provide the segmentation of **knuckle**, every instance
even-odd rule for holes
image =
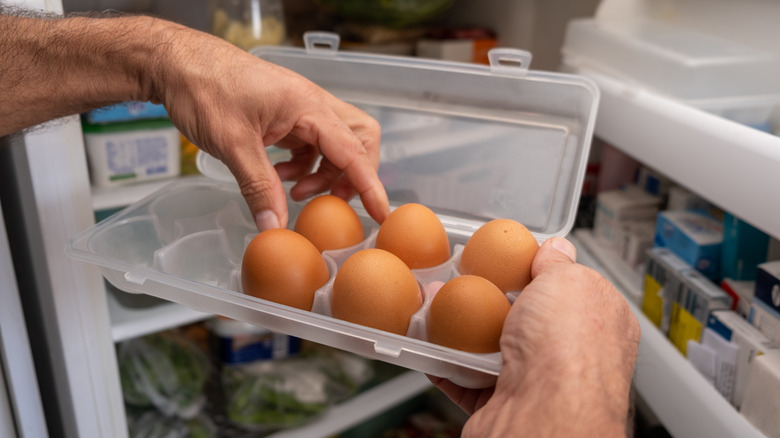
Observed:
[[[363,125],[361,130],[370,138],[379,138],[381,135],[381,126],[379,122],[375,119],[371,117],[363,117]]]
[[[240,184],[240,191],[244,197],[254,203],[268,203],[271,199],[271,193],[274,187],[273,181],[263,178],[261,179],[256,179]]]

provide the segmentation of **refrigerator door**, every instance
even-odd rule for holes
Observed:
[[[14,425],[14,420],[10,405],[4,378],[4,376],[0,375],[0,438],[16,438],[17,436]]]
[[[126,437],[126,423],[103,280],[95,268],[69,260],[63,250],[70,235],[94,223],[84,146],[78,119],[74,117],[34,129],[0,148],[0,183],[6,227],[27,327],[33,361],[45,414],[45,425],[51,433],[67,437]]]
[[[0,378],[0,438],[13,437],[44,437],[48,436],[36,375],[20,301],[13,264],[7,238],[4,221],[0,220],[0,304]],[[0,217],[2,217],[2,208],[0,208]]]

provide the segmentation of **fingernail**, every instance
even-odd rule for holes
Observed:
[[[280,227],[280,223],[278,218],[274,212],[270,210],[265,210],[260,212],[255,216],[255,220],[258,230],[263,231],[269,229],[274,229]]]
[[[552,247],[561,252],[565,254],[570,259],[574,262],[576,259],[576,248],[567,239],[560,237],[553,237],[551,243]]]

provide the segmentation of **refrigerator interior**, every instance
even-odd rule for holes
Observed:
[[[97,190],[90,187],[79,121],[73,118],[27,135],[13,150],[3,151],[3,190],[17,193],[3,196],[3,208],[11,233],[12,246],[28,248],[25,254],[14,254],[20,294],[23,301],[43,406],[49,430],[61,430],[63,436],[126,436],[127,431],[114,347],[117,342],[211,317],[173,303],[142,311],[125,308],[107,292],[99,272],[92,266],[66,258],[63,249],[69,238],[94,223],[93,210],[123,207],[160,188],[165,182],[113,190]],[[595,80],[603,93],[595,135],[723,208],[734,212],[775,238],[780,237],[780,204],[755,201],[766,187],[780,187],[780,139],[643,90],[595,71],[577,71]],[[710,32],[768,50],[780,51],[775,42],[780,39],[773,17],[780,16],[780,4],[766,1],[688,0],[653,1],[489,0],[482,2],[457,1],[446,18],[451,24],[493,26],[499,33],[499,45],[527,49],[534,55],[532,69],[555,70],[561,67],[561,49],[567,21],[575,17],[595,15],[600,20],[622,20],[635,16],[674,21],[693,29]],[[640,398],[673,436],[763,436],[732,408],[634,307],[643,329],[636,383]],[[335,408],[322,422],[299,431],[301,437],[316,431],[344,431],[343,416],[357,412],[355,422],[371,417],[428,389],[428,382],[410,373],[395,385],[382,386],[382,391],[359,396],[349,405]],[[208,27],[205,1],[63,0],[65,11],[117,9],[152,12],[204,30]],[[610,256],[599,252],[586,232],[571,235],[580,250],[582,263],[592,265],[613,281],[629,299],[640,295],[635,278],[610,264]],[[719,177],[727,171],[736,173],[734,178]]]

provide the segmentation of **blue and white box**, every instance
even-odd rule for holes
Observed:
[[[709,216],[699,212],[687,211],[673,211],[667,210],[659,213],[657,219],[654,243],[656,247],[664,247],[669,249],[711,280],[718,282],[721,276],[720,270],[721,247],[723,239],[723,227],[721,222]]]
[[[129,101],[112,105],[89,111],[83,115],[88,123],[111,123],[137,120],[160,119],[168,118],[167,112],[163,105],[149,102],[135,101]]]
[[[755,298],[763,301],[770,308],[777,312],[780,312],[780,260],[760,264],[757,268]]]
[[[763,263],[758,266],[756,277],[756,286],[754,300],[749,316],[750,322],[776,344],[780,344],[780,260]]]
[[[178,131],[169,120],[150,120],[109,124],[96,124],[82,123],[82,128],[92,184],[97,187],[109,187],[178,176],[181,172],[181,138]]]

